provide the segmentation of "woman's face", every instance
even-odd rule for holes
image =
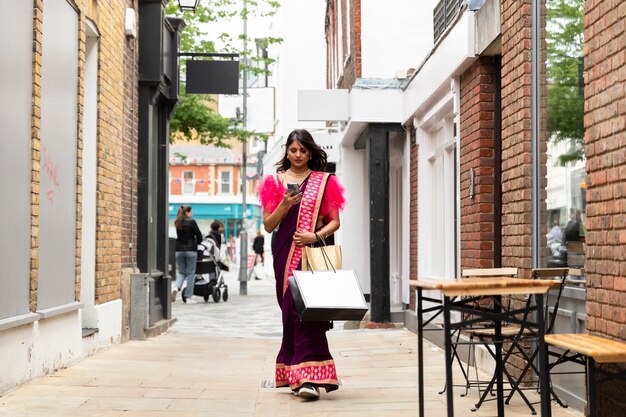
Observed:
[[[310,157],[310,151],[303,146],[298,140],[294,140],[288,147],[287,152],[287,156],[290,162],[292,167],[297,169],[302,168],[306,168]]]

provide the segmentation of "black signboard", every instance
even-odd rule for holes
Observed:
[[[239,61],[233,61],[187,60],[186,83],[186,93],[205,94],[239,94]]]

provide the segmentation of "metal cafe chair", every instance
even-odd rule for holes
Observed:
[[[481,394],[481,386],[487,385],[491,381],[481,381],[478,376],[478,370],[476,366],[476,342],[474,338],[471,334],[471,331],[480,329],[484,330],[493,328],[493,322],[489,321],[480,321],[475,323],[470,327],[465,327],[462,329],[457,329],[452,336],[454,339],[452,343],[452,354],[451,361],[456,361],[460,367],[464,380],[463,384],[453,385],[465,388],[465,393],[460,395],[463,397],[467,395],[471,387],[476,387],[480,398]],[[518,268],[512,267],[505,267],[503,268],[486,268],[464,269],[461,274],[463,278],[478,278],[501,277],[516,277],[518,273]],[[468,347],[466,365],[463,365],[459,355],[459,347],[464,345]],[[488,306],[483,305],[486,300],[481,297],[475,297],[470,303],[476,308],[483,308]],[[474,362],[475,380],[470,380],[470,367],[473,356]],[[461,340],[462,334],[470,339],[467,341]],[[443,389],[439,394],[443,394],[447,388],[445,385]]]
[[[517,391],[534,416],[536,412],[533,405],[524,393],[521,385],[527,373],[530,369],[538,373],[534,361],[539,353],[536,345],[529,354],[524,346],[524,342],[537,340],[535,332],[531,327],[517,324],[502,325],[502,338],[510,343],[509,347],[503,357],[503,371],[512,387],[505,401],[507,405]],[[546,320],[545,334],[549,334],[553,331],[559,306],[560,299],[568,276],[568,268],[537,268],[532,270],[532,279],[543,279],[556,278],[558,282],[558,291],[555,297],[551,298],[549,292],[546,297],[544,308],[544,317],[550,318]],[[519,376],[515,379],[506,366],[510,357],[517,353],[526,361],[526,363]],[[495,337],[494,329],[478,329],[469,331],[485,345],[492,355],[494,355],[488,345]],[[487,394],[492,388],[495,381],[495,375],[473,410],[477,410],[487,398]],[[527,296],[524,301],[526,312],[533,301],[533,297]],[[525,312],[520,322],[526,323],[534,319]],[[565,406],[562,402],[550,387],[551,395],[560,405]]]
[[[549,318],[546,322],[546,335],[553,334],[561,297],[564,288],[566,283],[584,285],[584,279],[581,279],[583,273],[581,269],[569,268],[548,268],[537,270],[537,278],[548,278],[550,277],[559,278],[560,283],[558,292],[551,305],[549,298],[549,292],[546,296],[546,303],[544,317]],[[534,362],[538,354],[536,346],[529,357],[525,352],[520,352],[527,362],[520,375],[516,383],[519,386],[530,369],[536,373],[538,373]],[[553,399],[563,408],[569,407],[558,396],[555,392],[550,382],[549,388]],[[552,369],[561,362],[558,360],[548,365],[548,380],[551,381],[551,374],[559,374],[559,372],[553,372]],[[515,391],[511,391],[505,402],[508,404]],[[548,355],[559,357],[559,354],[552,352],[548,348]],[[572,373],[585,373],[584,372],[563,372],[567,374]]]

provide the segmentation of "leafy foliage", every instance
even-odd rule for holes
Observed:
[[[555,142],[570,141],[570,152],[559,156],[558,160],[561,165],[584,158],[584,104],[583,73],[583,36],[584,0],[550,0],[546,2],[547,8],[547,25],[546,30],[547,56],[546,60],[547,94],[547,129],[550,139]]]
[[[210,104],[213,100],[210,95],[185,94],[183,83],[179,102],[171,120],[171,141],[182,139],[197,139],[203,144],[228,147],[228,139],[235,138],[240,140],[253,137],[266,140],[267,135],[241,129],[238,122],[219,115]],[[267,17],[275,14],[280,5],[278,1],[270,0],[247,0],[245,6],[241,0],[203,0],[198,6],[195,13],[180,11],[176,0],[170,0],[165,9],[166,15],[184,18],[186,25],[181,34],[180,51],[186,52],[217,53],[215,41],[208,39],[208,33],[202,28],[214,22],[229,20],[238,16],[245,17],[254,16]],[[227,44],[219,53],[240,53],[240,70],[256,76],[269,74],[274,60],[264,56],[253,56],[248,46],[245,51],[235,45],[235,41],[230,34],[224,33],[218,39]],[[280,43],[282,38],[267,38],[254,40],[247,38],[248,45],[258,44],[266,49],[270,44]],[[244,35],[240,34],[236,38],[238,43],[243,46]],[[180,64],[184,71],[184,61]]]
[[[253,137],[265,140],[267,139],[267,135],[236,128],[236,122],[221,116],[209,106],[209,102],[213,100],[210,96],[190,94],[182,97],[178,104],[175,115],[171,120],[170,125],[172,133],[170,140],[173,141],[181,139],[194,140],[198,140],[203,144],[209,144],[222,147],[229,147],[228,139],[235,138],[241,140]]]

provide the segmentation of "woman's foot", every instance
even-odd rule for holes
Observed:
[[[298,394],[301,398],[314,400],[319,398],[320,397],[320,393],[318,387],[310,383],[306,383],[304,384],[303,384],[298,393]]]

